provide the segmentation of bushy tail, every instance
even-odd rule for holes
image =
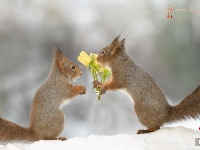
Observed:
[[[199,118],[200,114],[200,86],[198,86],[194,91],[182,100],[179,104],[175,106],[171,106],[169,114],[168,122],[172,122],[189,118],[195,118],[193,119]]]
[[[13,141],[34,141],[36,140],[36,136],[35,136],[33,131],[30,131],[32,130],[28,128],[24,128],[9,121],[3,120],[5,119],[0,118],[0,141],[4,142]]]

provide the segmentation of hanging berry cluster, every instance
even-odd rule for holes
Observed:
[[[172,19],[173,18],[172,11],[173,13],[173,8],[169,5],[168,4],[167,13],[167,17],[168,19]]]
[[[168,5],[167,8],[167,17],[168,19],[172,19],[173,17],[173,13],[174,11],[178,11],[191,12],[200,13],[200,10],[196,10],[184,9],[175,9],[170,5]]]

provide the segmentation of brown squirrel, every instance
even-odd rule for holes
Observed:
[[[66,140],[66,137],[56,138],[62,131],[64,127],[64,113],[60,110],[62,106],[72,98],[80,94],[86,94],[86,88],[82,86],[75,86],[70,83],[75,80],[82,75],[82,72],[77,65],[72,62],[66,58],[64,54],[59,48],[55,47],[54,50],[53,62],[51,68],[51,70],[46,80],[42,86],[38,89],[36,93],[32,104],[30,116],[31,116],[30,128],[25,128],[0,118],[0,141],[8,142],[9,141],[16,141],[23,140],[27,141],[48,140]]]
[[[110,45],[102,49],[97,57],[97,61],[101,63],[103,66],[107,66],[111,68],[112,74],[112,78],[103,84],[97,81],[93,81],[93,88],[101,87],[100,95],[104,94],[108,90],[113,90],[122,89],[126,91],[130,95],[134,102],[134,108],[136,113],[139,120],[143,125],[147,127],[147,130],[138,130],[137,134],[142,134],[152,132],[158,130],[165,123],[170,123],[176,121],[185,119],[191,117],[195,119],[200,115],[200,86],[197,87],[195,91],[190,94],[177,105],[176,106],[172,106],[168,103],[166,98],[164,94],[160,88],[151,76],[137,65],[132,59],[133,58],[129,57],[125,51],[125,38],[119,42],[119,36],[114,39]]]

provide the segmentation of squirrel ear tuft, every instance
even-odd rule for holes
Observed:
[[[62,51],[57,47],[59,46],[55,46],[53,49],[54,57],[64,56],[62,55],[64,55]]]
[[[121,40],[120,45],[122,47],[124,47],[126,39],[125,41],[125,38]]]
[[[118,35],[112,42],[111,44],[114,44],[118,42],[120,36]]]

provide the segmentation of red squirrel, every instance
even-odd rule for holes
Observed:
[[[101,87],[100,95],[105,94],[107,90],[113,90],[122,89],[129,94],[134,102],[134,108],[136,113],[139,120],[143,125],[148,128],[144,130],[138,130],[137,134],[142,134],[152,132],[158,130],[165,123],[169,123],[185,119],[190,117],[196,119],[200,114],[200,85],[190,94],[185,98],[176,106],[171,106],[168,102],[162,90],[151,76],[145,71],[136,64],[130,56],[126,53],[125,48],[125,39],[119,41],[119,36],[113,40],[111,44],[101,50],[96,60],[101,63],[103,66],[107,66],[111,68],[112,74],[112,78],[108,81],[103,84],[97,81],[93,81],[93,88]]]
[[[0,118],[0,141],[26,141],[49,140],[66,140],[66,138],[64,137],[57,138],[64,128],[64,113],[60,110],[63,105],[71,99],[76,96],[80,94],[86,94],[86,88],[82,86],[78,85],[73,85],[71,82],[82,75],[82,72],[78,66],[71,61],[65,57],[64,53],[56,46],[53,51],[53,61],[50,72],[46,80],[42,86],[38,89],[35,95],[31,108],[30,117],[31,117],[30,126],[27,128],[22,127],[4,119]]]

